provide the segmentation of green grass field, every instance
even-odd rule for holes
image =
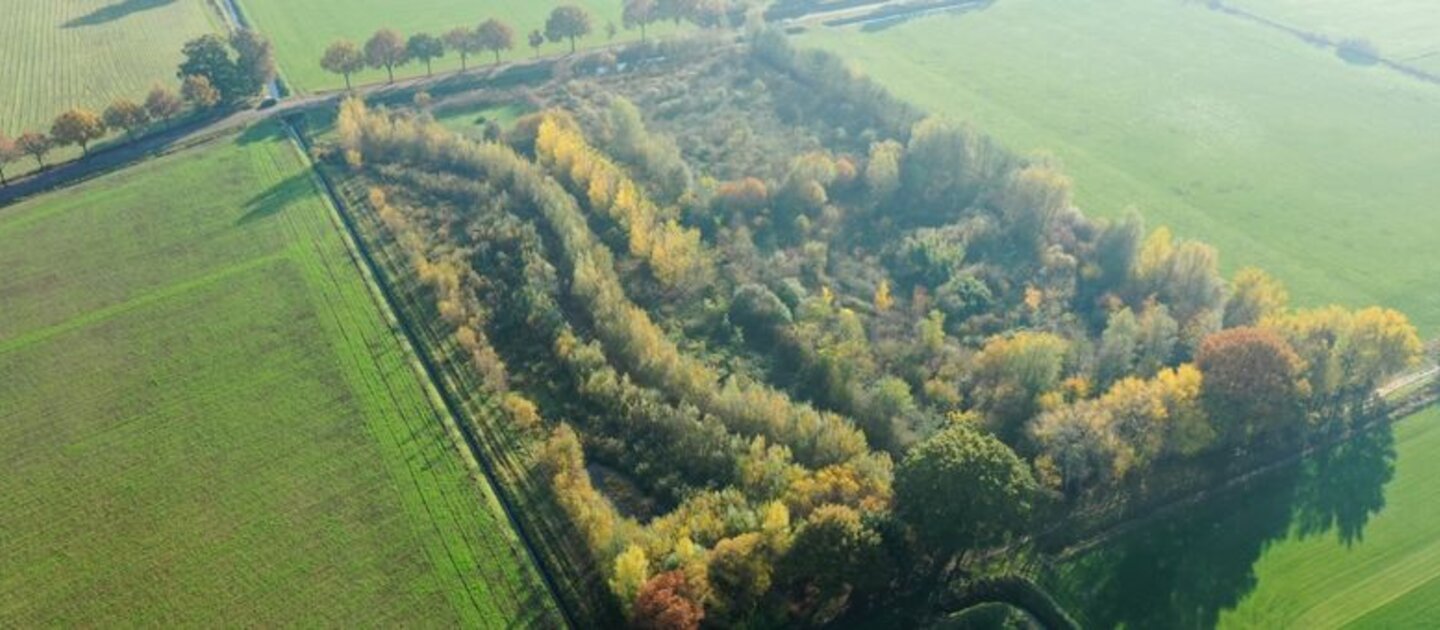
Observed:
[[[520,102],[504,105],[468,107],[445,111],[436,115],[436,121],[452,131],[474,138],[483,137],[485,124],[479,121],[493,122],[507,130],[517,120],[530,112],[530,108]]]
[[[516,32],[516,48],[503,56],[508,60],[531,58],[534,54],[526,39],[530,30],[543,29],[546,17],[561,1],[528,0],[524,2],[507,2],[495,0],[417,0],[400,4],[390,0],[240,0],[243,9],[256,26],[274,40],[281,72],[296,90],[303,93],[344,87],[343,78],[325,72],[318,63],[326,47],[337,39],[347,38],[361,45],[380,27],[394,28],[407,37],[416,32],[429,32],[438,35],[458,26],[474,27],[486,19],[495,18],[509,23]],[[615,41],[639,40],[639,32],[622,30],[621,0],[576,0],[571,3],[590,11],[594,33],[578,42],[581,47],[600,45],[608,42],[605,32],[606,24],[611,21],[620,29]],[[353,79],[357,84],[383,82],[387,76],[383,70],[362,72]],[[433,63],[435,71],[459,69],[460,58],[453,53]],[[424,64],[412,63],[396,71],[396,78],[420,76],[425,72]],[[547,43],[541,50],[543,55],[568,51],[568,43]],[[651,35],[662,34],[674,28],[667,23],[652,25],[646,32]],[[472,67],[492,63],[493,57],[484,54],[471,58]]]
[[[1386,0],[1382,2],[1357,3],[1344,0],[1229,0],[1231,4],[1262,16],[1329,37],[1336,41],[1352,38],[1366,38],[1378,47],[1382,55],[1436,73],[1440,73],[1440,10],[1432,0]]]
[[[1273,474],[1246,490],[1218,497],[1092,550],[1063,566],[1052,590],[1089,627],[1333,628],[1346,626],[1384,628],[1423,627],[1440,615],[1440,487],[1433,483],[1440,470],[1440,408],[1433,408],[1396,424],[1392,442],[1387,434],[1359,442],[1301,467]]]
[[[1385,304],[1407,311],[1428,337],[1440,333],[1440,293],[1428,290],[1440,265],[1440,182],[1435,166],[1440,163],[1440,89],[1379,68],[1354,66],[1283,33],[1191,4],[1142,0],[1004,0],[981,12],[923,18],[872,33],[853,28],[814,30],[800,42],[836,51],[901,96],[933,112],[968,121],[1021,152],[1047,151],[1059,157],[1076,180],[1078,203],[1092,214],[1115,216],[1129,206],[1139,207],[1153,225],[1167,224],[1183,236],[1205,239],[1219,246],[1226,269],[1257,264],[1287,281],[1299,303]]]
[[[554,605],[479,474],[462,454],[387,315],[373,296],[298,151],[268,128],[159,160],[0,211],[0,405],[0,626],[278,626],[541,626],[558,624]]]
[[[181,45],[187,40],[215,29],[218,19],[202,0],[7,0],[0,23],[0,59],[4,60],[5,72],[0,73],[0,131],[14,136],[29,128],[48,132],[51,120],[65,109],[81,106],[99,111],[117,97],[142,99],[157,80],[179,88],[174,75],[181,58]]]

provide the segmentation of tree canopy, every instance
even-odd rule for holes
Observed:
[[[573,5],[563,5],[554,9],[547,19],[545,26],[545,37],[552,42],[568,40],[570,44],[570,52],[574,53],[576,49],[576,40],[592,33],[592,19],[589,13],[580,7]]]
[[[916,529],[917,534],[933,551],[948,556],[967,549],[976,549],[1001,543],[1030,516],[1037,486],[1028,466],[1006,444],[969,426],[956,424],[917,445],[897,468],[894,482],[897,514]]]

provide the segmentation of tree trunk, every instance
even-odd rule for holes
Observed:
[[[351,83],[350,72],[344,73],[344,77],[346,85],[346,91],[349,92],[353,90]]]
[[[3,168],[0,168],[0,186],[8,186],[8,181],[5,176]]]
[[[492,52],[494,52],[494,63],[498,66],[500,62],[500,52],[498,48]]]
[[[432,61],[428,59],[425,61],[427,68],[427,77],[433,76],[432,65]]]
[[[394,80],[393,69],[393,65],[388,65],[386,66],[388,77],[388,83],[393,84]]]
[[[576,38],[572,36],[570,39],[570,51],[573,55],[576,51]]]
[[[88,142],[81,142],[79,143],[82,148],[82,157],[88,157]]]
[[[468,71],[468,53],[461,51],[462,65],[462,72]]]

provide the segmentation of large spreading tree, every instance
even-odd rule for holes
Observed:
[[[965,424],[955,424],[914,448],[895,471],[894,487],[897,514],[913,527],[920,540],[940,557],[946,559],[962,551],[982,548],[1004,542],[1007,536],[1024,525],[1030,513],[1037,486],[1029,467],[1007,446],[991,436]]]
[[[1302,379],[1302,360],[1285,340],[1270,330],[1255,328],[1236,328],[1217,333],[1206,338],[1197,352],[1196,363],[1203,375],[1203,401],[1224,442],[1240,448],[1293,442],[1301,436],[1305,423],[1303,401],[1309,386]]]
[[[181,50],[184,58],[177,75],[182,79],[192,76],[203,76],[219,94],[220,103],[233,104],[255,96],[275,75],[273,53],[270,42],[256,32],[242,29],[236,32],[227,40],[213,34],[205,35],[187,42]]]

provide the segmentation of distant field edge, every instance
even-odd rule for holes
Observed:
[[[1256,11],[1235,6],[1221,2],[1212,5],[1214,9],[1228,15],[1294,36],[1305,43],[1331,50],[1344,57],[1344,43],[1335,41],[1323,34],[1283,20],[1266,16]],[[1412,64],[1411,61],[1419,61],[1431,55],[1438,54],[1434,52],[1411,59],[1393,58],[1381,53],[1376,54],[1368,63],[1377,64],[1407,77],[1440,87],[1440,73],[1432,72]],[[1360,63],[1367,63],[1361,59]]]

